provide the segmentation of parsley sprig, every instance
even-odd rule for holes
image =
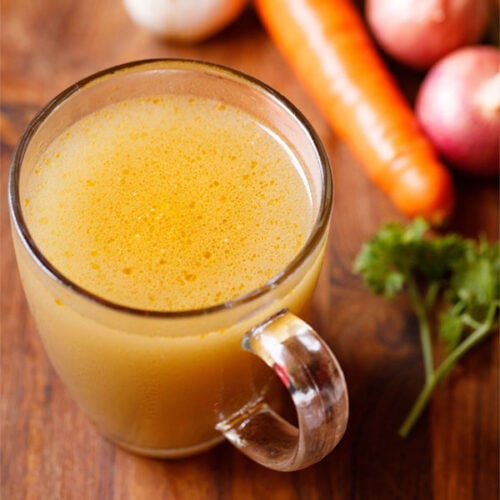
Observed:
[[[363,246],[354,262],[354,271],[361,275],[366,286],[376,294],[392,298],[405,289],[418,320],[425,377],[425,384],[399,431],[403,438],[408,435],[426,407],[436,386],[466,353],[488,335],[497,330],[500,305],[500,243],[476,242],[456,234],[433,237],[429,235],[429,225],[422,219],[416,219],[406,227],[398,223],[387,223]],[[436,366],[434,359],[432,338],[435,334],[446,345],[446,357]]]

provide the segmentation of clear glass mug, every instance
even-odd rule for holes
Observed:
[[[105,437],[125,448],[145,455],[165,458],[186,456],[203,451],[226,439],[255,461],[271,469],[286,471],[301,469],[319,461],[335,447],[345,431],[348,418],[348,400],[346,384],[340,366],[325,342],[299,316],[305,314],[323,262],[332,206],[332,181],[328,159],[320,140],[305,118],[290,102],[263,83],[231,69],[191,60],[150,60],[131,63],[109,69],[82,80],[57,96],[35,117],[20,140],[13,157],[9,181],[9,204],[17,262],[28,302],[48,356],[67,389]],[[124,306],[94,295],[69,280],[50,263],[37,246],[23,217],[23,188],[36,163],[50,142],[81,117],[113,102],[160,93],[179,93],[212,98],[241,108],[266,125],[290,145],[300,161],[312,197],[315,222],[304,247],[279,273],[259,288],[226,303],[191,311],[147,311]],[[276,382],[279,378],[288,391],[297,413],[297,426],[279,416]]]

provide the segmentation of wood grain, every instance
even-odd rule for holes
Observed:
[[[381,192],[373,186],[343,143],[334,135],[266,35],[250,7],[235,24],[211,40],[195,46],[177,46],[155,39],[132,24],[119,0],[49,0],[34,2],[27,0],[3,0],[1,10],[1,398],[0,402],[1,446],[0,498],[7,500],[26,499],[266,499],[387,499],[486,500],[499,498],[499,336],[492,337],[474,350],[439,388],[431,406],[409,438],[402,441],[395,432],[424,382],[415,320],[404,297],[390,304],[370,295],[351,272],[352,262],[362,243],[386,220],[404,220]],[[338,355],[349,385],[351,416],[347,433],[338,448],[318,465],[293,473],[274,473],[251,462],[227,444],[193,458],[173,461],[152,460],[128,454],[103,440],[69,397],[48,362],[24,300],[11,244],[6,197],[7,174],[13,149],[28,122],[48,100],[76,80],[111,65],[152,57],[196,58],[232,66],[265,81],[288,97],[305,113],[320,134],[330,157],[335,180],[335,207],[327,256],[313,304],[313,323]],[[473,237],[482,232],[492,239],[498,239],[499,211],[497,183],[456,176],[459,203],[449,229]],[[394,66],[402,85],[412,95],[420,77]]]

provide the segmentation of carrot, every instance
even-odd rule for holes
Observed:
[[[351,0],[255,0],[256,9],[264,25],[277,46],[336,133],[345,141],[375,184],[381,188],[404,214],[410,217],[421,216],[436,225],[441,224],[452,212],[454,205],[454,187],[450,173],[438,159],[436,152],[419,127],[413,112],[369,37],[359,12]]]

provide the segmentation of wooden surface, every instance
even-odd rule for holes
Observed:
[[[1,320],[1,499],[271,499],[406,499],[493,500],[499,497],[499,401],[498,336],[490,338],[471,353],[437,391],[431,407],[408,440],[401,440],[395,432],[414,399],[423,379],[415,320],[404,297],[391,304],[370,295],[349,270],[361,244],[386,220],[404,220],[382,193],[369,182],[342,142],[333,134],[266,35],[252,10],[248,10],[235,25],[206,43],[195,46],[177,46],[156,40],[130,22],[119,0],[43,0],[2,0],[1,17],[1,133],[1,224],[2,315]],[[53,96],[78,79],[110,65],[150,57],[177,57],[196,58],[232,66],[265,81],[291,99],[311,120],[325,144],[332,163],[336,196],[330,243],[324,269],[314,300],[315,325],[337,354],[343,365],[350,391],[351,416],[348,430],[339,447],[318,465],[296,473],[275,473],[250,462],[227,443],[197,457],[174,461],[149,460],[123,452],[102,439],[71,400],[48,363],[25,302],[16,269],[9,232],[6,196],[7,173],[14,145],[35,112]],[[483,231],[490,239],[498,238],[498,190],[496,181],[478,181],[457,176],[458,207],[450,229],[472,237]],[[419,77],[396,68],[404,89],[411,94]]]

